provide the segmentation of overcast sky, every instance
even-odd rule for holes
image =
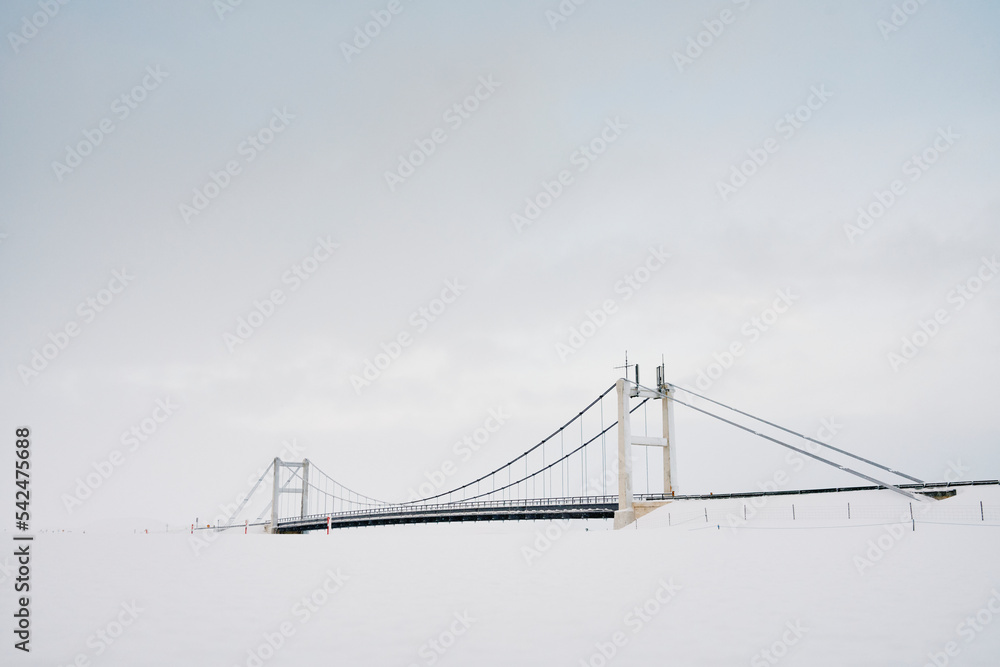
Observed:
[[[626,350],[650,381],[662,354],[669,380],[815,436],[825,420],[835,420],[837,445],[927,479],[1000,477],[996,406],[1000,397],[998,226],[1000,7],[985,0],[944,3],[816,2],[717,0],[705,3],[508,1],[290,2],[50,3],[16,0],[0,8],[5,45],[0,51],[0,260],[3,434],[32,427],[36,525],[77,529],[117,520],[186,524],[240,495],[272,457],[309,458],[327,473],[364,493],[396,501],[454,455],[453,444],[501,409],[510,419],[452,479],[465,482],[524,451],[615,382]],[[754,490],[786,465],[783,451],[677,408],[678,479],[681,492]],[[65,498],[117,451],[119,464],[89,497],[67,510]],[[789,486],[855,483],[848,475],[811,468]],[[377,376],[365,366],[402,334],[407,343]],[[147,420],[144,441],[122,435]]]

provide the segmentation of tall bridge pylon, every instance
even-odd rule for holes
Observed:
[[[618,435],[618,477],[619,505],[614,518],[614,529],[619,529],[632,523],[637,518],[669,501],[649,501],[636,503],[632,483],[633,446],[663,448],[663,494],[673,496],[676,492],[675,482],[676,456],[674,429],[673,403],[670,388],[663,379],[663,365],[657,368],[657,390],[647,389],[624,378],[619,379],[616,384],[618,407],[617,431]],[[630,399],[639,397],[660,401],[662,414],[662,436],[632,435]]]

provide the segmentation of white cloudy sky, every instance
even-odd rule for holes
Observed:
[[[324,471],[369,494],[395,500],[451,456],[451,444],[501,406],[512,418],[477,457],[462,466],[455,481],[473,478],[529,447],[615,381],[626,348],[649,379],[662,354],[670,381],[689,386],[735,341],[746,350],[707,391],[710,395],[814,435],[825,417],[843,425],[835,443],[934,481],[960,461],[964,478],[1000,477],[997,425],[1000,281],[987,281],[971,302],[948,297],[998,251],[1000,8],[984,0],[926,4],[891,33],[892,1],[588,2],[553,27],[556,0],[488,2],[401,1],[401,11],[348,62],[341,47],[388,2],[245,2],[221,17],[211,2],[71,3],[43,22],[37,2],[16,0],[0,7],[5,44],[0,53],[0,268],[3,434],[25,423],[34,429],[34,509],[40,526],[77,528],[126,517],[180,524],[212,514],[291,439]],[[753,489],[782,466],[782,453],[678,409],[678,474],[682,492]],[[80,507],[68,513],[59,498],[121,446],[120,435],[152,414],[159,398],[181,406]],[[377,380],[358,394],[349,379],[402,331],[416,338]],[[230,352],[224,337],[276,288],[286,300],[250,338]],[[574,179],[533,224],[518,231],[511,219],[565,168]],[[393,192],[384,175],[439,127],[448,138]],[[281,276],[315,249],[318,237],[340,244],[336,253],[294,292]],[[618,311],[573,355],[560,355],[557,346],[608,298]],[[888,356],[941,308],[947,320],[913,359],[894,369]],[[843,229],[898,178],[903,189],[886,213],[851,242]],[[208,207],[186,222],[180,210],[232,159],[241,169]],[[466,288],[442,316],[419,333],[409,319],[451,280]],[[771,138],[777,148],[739,190],[722,199],[718,184]],[[36,378],[18,369],[70,322],[81,329]],[[671,257],[630,300],[614,286],[644,262],[651,246]],[[90,322],[76,309],[123,269],[135,278]],[[796,295],[792,306],[755,341],[743,333],[781,289]],[[271,121],[275,109],[294,118],[252,162],[239,146]],[[106,120],[115,128],[68,174],[53,166]],[[456,129],[443,114],[475,91],[481,77],[499,84]],[[612,121],[622,129],[584,172],[572,156]],[[790,137],[775,124],[807,102],[813,88],[830,95]],[[940,132],[951,135],[947,148],[916,180],[904,164],[933,145]],[[149,67],[165,76],[124,119],[120,98],[142,84]],[[675,59],[708,25],[720,33],[688,64]],[[854,483],[841,473],[813,471],[795,485]]]

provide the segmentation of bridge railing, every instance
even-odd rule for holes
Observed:
[[[524,509],[548,507],[581,507],[607,505],[616,505],[619,499],[616,495],[574,496],[547,498],[484,501],[470,501],[421,505],[407,504],[386,505],[375,508],[328,513],[313,514],[301,517],[291,517],[279,520],[279,524],[313,523],[327,518],[336,519],[393,514],[432,514],[440,512],[490,509]],[[856,486],[822,488],[798,490],[756,491],[719,494],[697,495],[636,494],[635,499],[639,501],[721,500],[770,496],[805,495],[825,493],[876,490],[886,488],[878,486]],[[1000,485],[1000,481],[994,480],[908,484],[901,487],[914,490],[986,485]]]
[[[340,518],[392,514],[420,514],[454,510],[495,508],[500,509],[573,506],[618,504],[617,496],[607,495],[605,496],[574,496],[551,498],[458,502],[420,505],[404,504],[384,506],[361,510],[355,510],[333,513],[322,513],[284,519],[279,519],[279,523],[311,522],[329,517]]]

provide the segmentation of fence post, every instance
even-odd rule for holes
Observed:
[[[851,517],[850,507],[850,503],[848,501],[847,506],[847,517],[849,521]]]
[[[980,501],[981,511],[981,521],[985,522],[984,514],[983,501]]]
[[[795,519],[795,507],[793,503],[791,506],[792,512],[792,516],[794,522]]]
[[[706,522],[708,522],[707,505],[704,509],[705,513],[705,518]]]
[[[912,531],[915,532],[915,521],[913,513],[912,502],[909,505],[909,506],[911,517]]]

